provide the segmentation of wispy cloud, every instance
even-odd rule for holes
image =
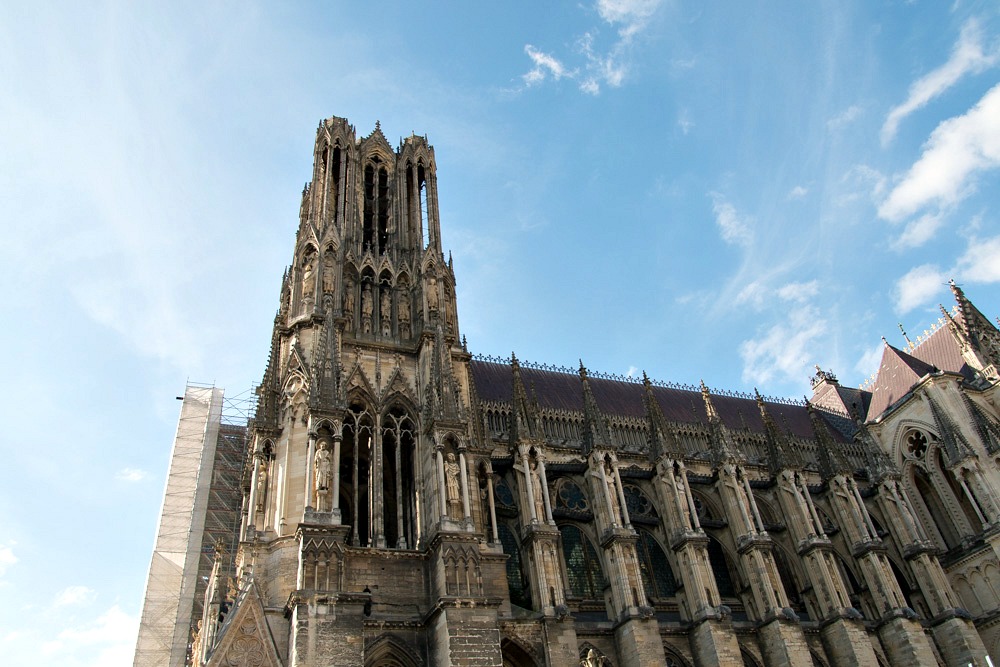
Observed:
[[[621,86],[627,77],[630,67],[630,48],[636,36],[646,29],[650,20],[661,4],[663,0],[598,0],[595,9],[603,24],[616,29],[617,39],[609,46],[603,47],[598,44],[600,30],[596,27],[583,33],[576,39],[576,50],[583,60],[577,67],[568,67],[560,59],[529,44],[525,46],[525,52],[532,61],[534,67],[521,77],[525,87],[535,86],[550,78],[556,81],[563,78],[574,79],[582,92],[597,96],[605,85],[613,88]]]
[[[140,481],[148,476],[148,474],[145,470],[127,467],[120,470],[115,476],[116,479],[129,482],[136,482]]]
[[[745,247],[749,245],[752,239],[752,219],[738,214],[734,206],[723,199],[721,195],[713,192],[713,210],[721,237],[726,243]]]
[[[817,308],[811,304],[789,309],[787,320],[774,325],[761,336],[741,343],[739,350],[744,363],[742,377],[744,382],[766,384],[773,380],[800,381],[809,375],[808,369],[819,339],[826,330],[827,322],[821,317]]]
[[[76,626],[65,628],[53,639],[42,644],[39,649],[46,662],[64,661],[71,664],[92,665],[130,664],[139,625],[138,618],[126,613],[116,604],[92,621]]]
[[[79,585],[74,585],[63,589],[55,598],[52,605],[59,607],[73,606],[85,603],[91,600],[95,595],[95,591],[85,586]]]
[[[567,74],[565,67],[559,60],[552,56],[541,51],[532,45],[527,43],[524,48],[525,52],[534,63],[534,67],[522,76],[524,83],[528,86],[538,85],[550,75],[554,80],[558,80]]]
[[[683,134],[685,135],[689,134],[690,130],[696,125],[690,118],[690,112],[686,109],[684,109],[679,112],[677,120],[677,124]]]
[[[3,577],[8,569],[17,563],[18,559],[15,555],[10,545],[6,544],[0,544],[0,577]]]
[[[827,120],[827,127],[831,130],[837,130],[849,124],[858,119],[861,115],[863,110],[860,105],[852,105],[836,116]]]
[[[963,115],[944,120],[932,133],[921,156],[878,208],[878,216],[891,222],[898,221],[933,203],[944,205],[955,203],[969,194],[974,188],[972,180],[976,173],[1000,165],[1000,83],[991,89],[973,108]]]
[[[1000,282],[1000,236],[985,239],[972,238],[965,253],[959,258],[954,273],[960,280],[966,281],[988,283]]]
[[[919,218],[908,223],[901,235],[890,243],[890,247],[897,251],[920,247],[932,238],[945,220],[941,214],[924,214]]]
[[[789,200],[796,200],[804,198],[808,193],[808,189],[800,185],[793,187],[785,197]]]
[[[819,293],[819,286],[818,279],[806,282],[794,282],[786,284],[777,290],[776,293],[782,300],[803,303],[815,296]]]
[[[905,314],[918,307],[931,303],[935,296],[940,292],[947,280],[947,276],[937,265],[927,264],[913,268],[897,281],[894,291],[896,313]]]
[[[893,140],[899,124],[906,117],[949,89],[965,75],[978,73],[995,65],[1000,57],[1000,50],[994,45],[989,48],[984,48],[982,30],[977,20],[971,18],[963,27],[948,61],[936,69],[923,76],[911,85],[907,99],[889,112],[881,131],[881,141],[884,146]]]

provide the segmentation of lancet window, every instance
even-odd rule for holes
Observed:
[[[510,527],[505,522],[498,525],[500,540],[504,553],[509,556],[506,563],[507,579],[511,602],[526,609],[531,609],[531,602],[530,587],[524,575],[518,541]]]
[[[708,546],[708,554],[710,563],[720,596],[726,598],[735,598],[737,595],[727,557],[723,548],[719,542],[714,538],[710,538]]]
[[[356,399],[351,404],[344,423],[340,465],[339,504],[344,524],[353,526],[349,540],[352,545],[367,547],[412,548],[419,537],[416,533],[417,515],[414,462],[416,437],[415,420],[406,408],[397,404],[389,408],[378,421],[380,427],[376,429],[376,420],[367,404]]]
[[[600,599],[607,584],[597,553],[590,540],[582,530],[573,524],[561,524],[559,528],[570,588],[574,596],[585,599]]]
[[[665,553],[653,535],[648,531],[640,528],[638,532],[639,538],[637,545],[637,552],[643,584],[647,595],[655,600],[673,597],[676,592],[677,584]]]

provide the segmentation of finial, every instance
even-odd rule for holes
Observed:
[[[376,120],[375,129],[376,131],[380,131],[380,121],[378,120]]]
[[[881,339],[885,346],[889,346],[889,345],[885,337],[886,336],[881,336]]]
[[[463,333],[462,338],[462,347],[464,352],[468,352],[467,341],[466,337]]]
[[[518,361],[516,357],[516,355],[512,350],[511,357],[511,362],[513,366],[519,366]]]
[[[581,358],[579,361],[579,372],[581,379],[585,379],[589,376],[586,368]]]
[[[651,386],[651,382],[645,371],[643,369],[642,374],[644,387],[648,388]]]
[[[897,325],[907,343],[908,349],[914,349],[914,344],[908,337],[906,332],[902,324],[903,323],[897,323]]]
[[[755,398],[759,406],[763,404],[763,398],[756,387],[754,387],[754,392]]]

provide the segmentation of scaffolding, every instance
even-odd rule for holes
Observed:
[[[243,496],[242,479],[247,450],[247,421],[254,416],[257,394],[251,389],[228,400],[221,388],[189,382],[185,391],[172,452],[156,540],[151,560],[134,660],[135,667],[183,667],[188,661],[192,630],[201,617],[205,589],[213,567],[217,546],[223,559],[220,568],[226,578],[231,575],[238,540]]]

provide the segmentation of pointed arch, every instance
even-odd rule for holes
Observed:
[[[374,467],[375,421],[369,402],[365,400],[360,392],[353,392],[344,418],[340,468],[340,488],[343,495],[349,498],[350,508],[342,508],[342,522],[352,527],[349,536],[349,543],[355,546],[371,546],[374,512],[372,495],[376,472]]]
[[[498,530],[503,551],[508,557],[506,564],[507,581],[510,600],[512,604],[527,609],[532,609],[531,590],[530,585],[526,578],[522,564],[522,559],[519,541],[511,527],[507,522],[498,522]]]
[[[576,524],[564,523],[558,526],[570,589],[574,596],[582,599],[597,600],[603,599],[603,592],[607,585],[607,581],[601,561],[590,537]]]
[[[383,534],[389,547],[402,549],[415,547],[417,538],[416,531],[417,520],[416,481],[419,477],[416,465],[417,422],[411,407],[407,405],[410,401],[394,400],[381,415],[381,472],[383,507]]]
[[[501,641],[500,647],[501,651],[503,667],[535,667],[539,664],[533,656],[533,653],[527,649],[516,640],[509,637],[504,637]]]
[[[422,663],[418,657],[414,655],[405,642],[395,635],[387,633],[378,637],[365,648],[365,667],[419,667]]]
[[[657,540],[650,531],[640,527],[637,531],[639,536],[636,546],[643,586],[648,597],[655,601],[675,597],[677,588],[677,583],[664,550]]]
[[[708,553],[709,561],[716,583],[720,598],[737,598],[735,570],[731,564],[731,560],[719,540],[709,534]]]

